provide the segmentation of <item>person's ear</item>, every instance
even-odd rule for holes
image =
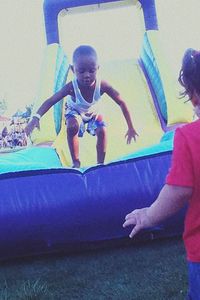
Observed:
[[[200,105],[200,96],[196,91],[196,89],[193,94],[193,96],[191,100],[191,101],[194,106],[199,105]]]

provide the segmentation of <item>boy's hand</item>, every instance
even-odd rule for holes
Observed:
[[[38,118],[33,117],[31,121],[29,122],[25,128],[25,132],[28,137],[30,134],[31,134],[34,129],[34,128],[38,128],[40,131],[40,123]]]
[[[134,139],[135,142],[136,140],[136,136],[138,136],[138,135],[134,128],[129,128],[125,136],[125,139],[127,136],[127,144],[130,144],[132,139]]]
[[[123,223],[123,227],[128,227],[126,226],[134,225],[134,227],[129,236],[131,238],[135,235],[141,230],[146,228],[151,227],[155,225],[151,219],[148,214],[149,207],[145,207],[147,208],[137,209],[126,215],[124,225]]]

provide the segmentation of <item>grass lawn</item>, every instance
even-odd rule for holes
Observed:
[[[181,238],[172,238],[156,240],[134,244],[127,240],[120,243],[115,243],[92,249],[74,253],[50,255],[6,261],[1,263],[0,282],[0,300],[31,300],[35,299],[40,300],[105,300],[173,300],[184,299],[187,289],[187,268],[185,258],[185,251]]]

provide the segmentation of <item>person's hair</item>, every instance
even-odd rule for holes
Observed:
[[[185,51],[182,61],[182,66],[179,75],[178,80],[181,85],[184,89],[181,93],[180,91],[180,96],[183,97],[188,96],[189,100],[191,100],[193,96],[194,92],[196,92],[199,96],[200,94],[200,51],[195,50],[191,48],[190,48]]]
[[[82,45],[78,47],[74,50],[72,58],[74,64],[77,60],[77,58],[83,55],[88,55],[88,56],[90,55],[95,57],[95,59],[97,59],[97,55],[96,50],[92,47],[88,45]]]

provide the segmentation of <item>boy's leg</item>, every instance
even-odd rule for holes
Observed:
[[[188,262],[188,266],[189,284],[189,289],[188,294],[186,299],[189,300],[200,300],[200,263],[196,263]]]
[[[101,127],[97,127],[96,131],[97,139],[96,150],[97,148],[97,163],[99,164],[104,163],[106,151],[107,141],[107,137],[106,130],[105,126],[99,126]]]
[[[74,168],[78,168],[80,167],[79,152],[79,142],[78,138],[79,126],[78,122],[75,117],[69,117],[66,122],[67,128],[67,136],[68,144],[71,156],[73,162],[73,166]]]

